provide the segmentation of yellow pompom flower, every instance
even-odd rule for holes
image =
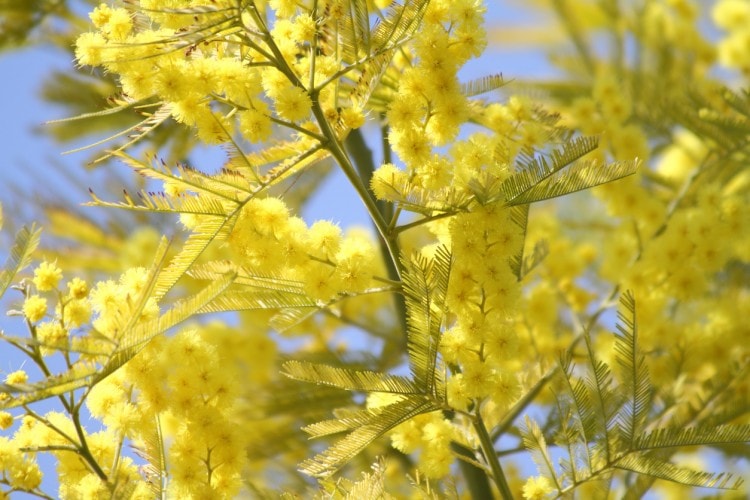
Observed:
[[[450,471],[450,467],[454,460],[449,444],[442,444],[436,445],[429,441],[425,441],[428,443],[425,448],[419,462],[419,469],[424,472],[426,476],[435,479],[439,479],[445,477]]]
[[[84,33],[77,38],[76,42],[75,55],[76,59],[81,66],[96,66],[100,65],[108,59],[103,53],[107,43],[106,39],[99,33]]]
[[[342,237],[341,228],[333,222],[325,220],[318,220],[310,227],[307,235],[308,239],[308,248],[310,253],[319,258],[331,260],[335,256],[339,249]]]
[[[14,488],[22,490],[32,490],[40,486],[42,479],[42,473],[36,463],[26,459],[21,459],[12,464],[8,471],[10,485]]]
[[[406,454],[416,451],[422,443],[422,435],[421,430],[415,419],[412,419],[396,427],[391,435],[391,443],[394,448]]]
[[[57,348],[62,347],[66,345],[68,337],[68,333],[58,321],[51,321],[42,323],[37,326],[37,337],[38,341],[48,347]],[[55,351],[51,349],[42,347],[42,355],[52,355]]]
[[[371,179],[371,188],[377,199],[389,201],[394,199],[399,192],[396,187],[406,184],[406,173],[391,163],[386,163],[375,171]]]
[[[429,139],[426,133],[420,127],[409,127],[408,129],[402,130],[393,129],[389,134],[389,140],[394,150],[407,165],[416,168],[429,160],[432,151]]]
[[[104,3],[99,4],[93,11],[89,13],[89,17],[92,22],[94,26],[101,29],[109,20],[112,14],[112,10],[109,6]]]
[[[528,479],[523,488],[523,498],[530,500],[541,500],[547,497],[554,489],[552,485],[548,479],[542,476],[536,476]]]
[[[296,17],[293,22],[292,34],[295,41],[300,42],[306,41],[308,42],[312,41],[317,31],[317,28],[315,20],[310,14],[304,13]]]
[[[750,21],[750,3],[746,0],[721,0],[715,4],[711,14],[713,20],[717,26],[730,31],[747,28]]]
[[[309,95],[302,89],[298,87],[287,86],[281,90],[273,97],[277,113],[283,118],[294,122],[301,121],[309,116],[312,104]]]
[[[69,292],[70,296],[76,299],[81,299],[85,297],[88,293],[88,285],[85,281],[81,279],[76,277],[69,281],[67,285]]]
[[[56,288],[62,277],[62,272],[56,265],[56,264],[45,261],[43,262],[35,269],[34,274],[33,283],[39,291],[48,291]]]
[[[374,271],[374,262],[371,256],[376,254],[372,245],[365,238],[359,237],[348,237],[342,243],[340,248],[335,257],[336,265],[336,275],[340,281],[343,291],[350,292],[358,292],[364,290],[370,282]]]
[[[361,109],[349,108],[345,108],[341,111],[340,116],[341,120],[346,127],[351,129],[355,129],[359,128],[365,124],[366,119]]]
[[[112,9],[109,18],[106,23],[101,29],[106,34],[113,40],[118,41],[123,41],[130,33],[133,27],[132,19],[130,13],[124,9],[119,8],[115,9]]]
[[[5,383],[13,385],[16,384],[25,384],[28,380],[28,374],[23,370],[18,370],[8,374],[5,378]]]
[[[268,139],[272,132],[272,123],[267,114],[268,112],[266,105],[259,101],[255,107],[242,111],[238,112],[239,126],[239,130],[246,139],[254,143],[262,142]]]
[[[12,426],[14,422],[14,418],[12,414],[7,412],[2,411],[4,412],[0,412],[0,430],[7,430]],[[2,461],[0,458],[0,464]],[[0,466],[0,469],[2,469],[2,466]]]
[[[314,262],[312,262],[301,271],[305,283],[305,290],[308,295],[315,300],[323,302],[327,302],[338,294],[337,284],[334,279],[334,270],[331,266]]]
[[[276,11],[276,17],[290,17],[294,12],[296,8],[296,0],[269,0],[269,6]]]
[[[22,309],[25,316],[31,323],[36,323],[44,317],[47,311],[47,303],[46,299],[38,295],[30,295],[24,302]]]

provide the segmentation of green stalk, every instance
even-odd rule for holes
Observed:
[[[481,416],[479,407],[477,407],[475,416],[473,420],[473,426],[479,437],[482,451],[492,471],[493,479],[500,493],[503,500],[514,500],[506,478],[500,463],[491,438]]]
[[[311,92],[312,111],[317,120],[323,134],[329,141],[324,146],[332,155],[356,191],[366,208],[370,217],[377,229],[387,249],[391,262],[396,270],[399,282],[401,272],[399,255],[395,239],[389,236],[387,223],[380,212],[375,201],[357,172],[349,157],[327,119],[318,101],[318,92]]]

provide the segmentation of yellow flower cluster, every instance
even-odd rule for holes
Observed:
[[[268,27],[260,11],[253,15],[250,8],[240,8],[234,1],[175,1],[151,0],[140,3],[142,9],[137,16],[123,8],[113,8],[101,3],[90,15],[97,31],[81,35],[76,41],[76,58],[81,65],[100,66],[117,75],[125,96],[135,100],[155,98],[166,104],[172,117],[177,121],[195,129],[200,139],[209,144],[228,142],[236,128],[249,142],[263,142],[271,136],[273,121],[293,127],[295,123],[310,123],[313,93],[330,123],[356,129],[364,123],[364,116],[359,106],[340,102],[330,83],[342,64],[335,54],[318,54],[311,58],[309,47],[314,38],[336,24],[345,13],[340,1],[325,2],[327,15],[314,19],[308,12],[298,13],[295,2],[271,2],[270,6],[275,9],[272,25]],[[272,39],[264,40],[257,34],[267,29]],[[207,25],[215,26],[210,32],[201,27]]]
[[[196,330],[187,330],[169,338],[157,337],[121,370],[95,387],[87,401],[92,414],[100,419],[112,430],[118,431],[131,438],[141,448],[151,441],[156,424],[161,426],[168,442],[167,459],[170,476],[168,490],[170,497],[181,498],[200,496],[207,498],[229,498],[236,494],[242,483],[240,474],[248,462],[244,450],[247,445],[247,433],[243,431],[241,397],[241,373],[236,362],[238,352],[247,352],[249,338],[238,338],[237,332],[217,324]],[[273,354],[266,349],[268,359],[273,360]]]
[[[401,76],[397,94],[390,104],[387,115],[390,126],[389,140],[394,150],[406,165],[409,172],[413,172],[431,160],[432,146],[442,146],[455,139],[461,126],[469,116],[468,100],[461,92],[457,72],[467,60],[480,54],[486,44],[483,23],[484,8],[480,1],[472,0],[449,1],[440,0],[431,2],[427,8],[422,29],[418,32],[413,48],[413,65],[405,70]]]
[[[373,285],[373,277],[379,270],[380,263],[376,257],[377,253],[370,238],[361,232],[356,231],[344,236],[339,227],[328,221],[318,221],[309,227],[301,218],[292,216],[282,199],[269,197],[252,199],[242,208],[229,239],[229,247],[238,258],[237,264],[270,275],[280,273],[285,278],[303,283],[306,293],[315,300],[325,303],[342,294],[352,294],[363,291]]]
[[[454,407],[466,410],[471,402],[490,397],[498,408],[507,408],[521,393],[514,373],[508,370],[508,361],[515,359],[520,344],[512,320],[521,292],[521,285],[510,264],[511,257],[519,253],[523,240],[521,228],[513,221],[510,210],[502,208],[500,203],[478,207],[469,213],[456,215],[450,222],[450,243],[455,263],[451,273],[447,303],[457,321],[443,335],[440,348],[444,359],[451,365],[460,367],[459,373],[450,378],[448,384],[449,403]]]
[[[714,6],[712,12],[712,19],[717,26],[726,32],[726,37],[718,43],[718,58],[720,63],[728,67],[741,70],[745,76],[750,75],[750,54],[747,48],[750,44],[750,3],[746,0],[719,0]]]
[[[451,441],[455,441],[458,437],[458,432],[452,423],[442,417],[439,413],[434,412],[420,415],[398,426],[391,434],[391,440],[393,447],[404,453],[409,454],[419,451],[419,469],[429,477],[438,479],[446,476],[450,471],[450,466],[455,461],[451,448]]]

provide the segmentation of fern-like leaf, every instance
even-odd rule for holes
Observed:
[[[22,227],[15,236],[15,240],[10,252],[9,256],[3,268],[0,272],[0,298],[4,295],[8,288],[15,278],[18,273],[30,264],[32,255],[39,243],[41,229],[32,224],[31,227]]]
[[[597,435],[602,433],[597,426],[595,411],[586,386],[581,381],[574,378],[574,367],[571,363],[570,355],[563,355],[560,360],[561,370],[569,397],[560,406],[566,409],[570,408],[573,414],[571,431],[576,437],[575,443],[581,443],[584,454],[582,458],[586,470],[593,471],[595,459],[593,451],[589,447],[589,443],[594,442]],[[575,461],[575,456],[570,458]]]
[[[395,394],[423,394],[415,383],[404,377],[369,371],[358,371],[298,361],[287,361],[282,366],[283,374],[294,379],[311,383],[328,385],[351,391],[376,392],[383,392]]]
[[[193,264],[212,242],[226,235],[233,225],[236,219],[236,214],[226,218],[214,217],[202,219],[190,235],[177,255],[173,258],[165,269],[159,274],[159,278],[156,284],[153,297],[158,301],[175,286],[179,279],[184,276]]]
[[[443,319],[442,313],[445,309],[445,301],[449,276],[452,264],[452,255],[442,246],[435,254],[435,259],[429,260],[419,255],[415,256],[411,262],[405,263],[406,272],[402,275],[407,314],[407,345],[410,369],[417,385],[425,388],[430,394],[436,389],[443,390],[438,383],[437,357]]]
[[[608,461],[613,455],[611,437],[609,432],[617,416],[617,411],[621,399],[619,391],[615,390],[612,374],[608,365],[595,356],[590,336],[586,334],[584,338],[591,370],[583,377],[583,382],[587,389],[594,408],[592,425],[597,444],[602,447]]]
[[[371,466],[372,473],[367,473],[363,472],[361,480],[355,482],[346,492],[345,500],[378,499],[385,499],[385,484],[386,464],[382,458]]]
[[[613,466],[617,468],[686,485],[698,487],[725,489],[736,489],[743,483],[742,479],[735,479],[732,474],[724,473],[718,473],[700,472],[685,468],[649,456],[631,454],[619,459]]]
[[[164,314],[155,319],[133,326],[129,331],[123,332],[121,340],[117,348],[97,374],[92,385],[101,381],[129,361],[134,356],[143,349],[148,342],[155,337],[165,332],[201,311],[209,303],[226,290],[235,278],[235,274],[230,274],[210,284],[196,294],[178,302]]]
[[[130,127],[105,138],[82,147],[66,151],[62,154],[70,154],[94,148],[124,136],[126,136],[130,139],[113,150],[94,160],[94,163],[99,163],[123,151],[136,143],[145,137],[166,121],[171,115],[171,107],[167,104],[162,104],[152,113],[148,113],[146,118],[140,122]]]
[[[664,428],[646,432],[637,436],[634,449],[643,451],[686,446],[717,445],[736,443],[750,443],[750,425],[720,425],[718,426],[705,426],[673,428]]]
[[[287,309],[291,308],[298,309],[305,309],[309,308],[318,310],[317,303],[302,293],[298,295],[275,291],[259,292],[252,292],[235,290],[231,290],[226,292],[203,308],[200,313],[226,312],[231,311],[239,311]]]
[[[154,419],[153,432],[147,433],[142,433],[142,438],[140,442],[132,446],[135,454],[145,461],[146,465],[142,467],[142,470],[148,485],[155,498],[164,498],[166,493],[165,489],[167,476],[167,469],[165,447],[159,416],[155,414]]]
[[[179,190],[236,203],[251,193],[245,178],[236,174],[232,177],[226,174],[210,175],[184,165],[179,165],[173,169],[169,167],[163,162],[155,158],[148,162],[142,161],[122,152],[111,153],[118,158],[135,172],[145,177],[163,182],[168,182],[175,185]]]
[[[141,191],[137,193],[138,201],[134,200],[128,193],[124,192],[125,202],[109,202],[102,200],[90,191],[93,201],[85,204],[87,206],[93,206],[122,209],[150,213],[167,213],[188,214],[206,216],[217,216],[222,217],[226,215],[227,209],[218,199],[189,195],[172,196],[162,192],[151,192]]]
[[[507,83],[503,78],[502,74],[497,74],[495,75],[489,75],[461,84],[461,93],[467,97],[472,97],[494,91],[502,87]]]
[[[312,476],[323,477],[330,476],[387,431],[417,415],[438,410],[432,401],[423,397],[409,397],[390,405],[380,408],[377,413],[373,412],[372,417],[367,423],[355,429],[323,452],[310,459],[306,460],[299,465],[301,471]]]
[[[10,409],[64,394],[90,385],[97,372],[95,367],[86,368],[76,367],[76,369],[60,374],[50,376],[39,382],[30,384],[11,384],[0,383],[0,394],[8,394],[10,398],[0,398],[0,409]]]
[[[640,164],[639,160],[613,162],[609,164],[595,161],[581,161],[566,169],[551,170],[547,176],[537,179],[535,174],[527,175],[523,173],[514,175],[503,184],[504,193],[507,204],[511,206],[521,204],[531,203],[562,196],[603,184],[634,174],[637,170]]]
[[[619,321],[617,325],[615,348],[617,362],[620,367],[623,388],[627,396],[626,403],[619,413],[619,428],[626,443],[632,448],[635,443],[636,436],[640,435],[647,419],[651,401],[651,384],[644,357],[637,349],[638,334],[636,312],[636,303],[632,294],[629,290],[620,298]]]
[[[532,458],[540,474],[553,482],[559,491],[561,488],[561,484],[554,466],[554,462],[550,454],[544,435],[536,422],[527,416],[525,418],[525,427],[521,429],[521,434],[524,447],[531,452]]]

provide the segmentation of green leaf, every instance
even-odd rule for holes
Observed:
[[[554,466],[554,462],[550,454],[544,435],[536,422],[527,416],[525,416],[525,427],[521,427],[521,434],[524,447],[531,452],[533,460],[537,467],[539,473],[553,482],[559,491],[561,488],[561,484]]]
[[[102,156],[93,161],[99,163],[121,152],[143,139],[170,118],[171,114],[171,107],[167,104],[162,104],[154,113],[148,113],[145,119],[134,125],[112,135],[85,146],[66,151],[62,154],[70,154],[94,148],[121,137],[128,136],[129,140]]]
[[[495,74],[486,76],[461,84],[461,93],[467,97],[472,97],[494,91],[506,85],[507,83],[503,78],[502,74]]]
[[[222,200],[231,206],[235,206],[254,192],[245,178],[238,173],[226,172],[221,172],[215,175],[210,175],[184,165],[171,168],[155,157],[148,163],[137,159],[123,152],[113,152],[112,155],[118,158],[135,172],[142,176],[162,182],[168,182],[175,185],[178,189],[188,193],[201,195],[209,199]],[[229,209],[225,209],[222,214],[226,213]]]
[[[330,476],[387,431],[417,415],[438,410],[432,401],[423,397],[408,397],[396,403],[380,408],[378,412],[372,414],[372,418],[324,451],[311,459],[306,460],[299,465],[301,471],[312,476],[321,477]]]
[[[584,454],[582,458],[586,469],[590,471],[594,471],[595,451],[589,448],[589,443],[594,442],[597,436],[602,434],[595,416],[595,411],[586,385],[581,381],[574,378],[574,368],[569,354],[561,356],[560,363],[563,378],[569,397],[560,403],[560,407],[566,410],[571,409],[573,415],[570,433],[576,437],[575,442],[581,443]],[[575,460],[576,456],[570,459]]]
[[[147,463],[141,467],[142,473],[145,477],[147,483],[155,498],[164,498],[166,494],[165,488],[167,477],[167,467],[165,447],[159,415],[157,413],[154,417],[153,426],[140,432],[141,439],[138,443],[132,445],[135,454]]]
[[[615,344],[616,360],[621,370],[621,377],[627,400],[618,414],[619,425],[623,438],[631,449],[634,445],[635,439],[643,430],[651,405],[651,384],[644,356],[637,350],[638,332],[636,314],[636,303],[632,293],[628,290],[620,299],[620,308],[618,312],[619,321],[616,327],[616,340]]]
[[[370,371],[358,371],[300,361],[287,361],[282,366],[282,373],[290,378],[311,383],[328,385],[351,391],[376,392],[382,392],[396,394],[424,394],[415,383],[403,377]]]
[[[9,409],[68,393],[75,390],[89,386],[97,373],[96,367],[76,367],[76,369],[63,373],[50,376],[39,382],[30,384],[8,384],[0,383],[0,394],[7,394],[12,396],[7,399],[0,399],[0,409]]]
[[[743,479],[735,479],[732,474],[720,473],[699,472],[685,468],[651,457],[631,454],[617,460],[614,466],[616,468],[650,476],[682,484],[699,487],[726,489],[736,489],[743,483]]]
[[[145,347],[150,340],[195,315],[230,286],[235,277],[235,274],[229,274],[220,279],[213,282],[197,293],[174,304],[172,308],[157,318],[143,323],[137,324],[122,334],[122,338],[118,346],[93,380],[92,385],[101,381],[126,363]]]
[[[31,263],[32,255],[38,246],[42,229],[33,224],[29,227],[23,226],[17,233],[8,258],[3,268],[0,272],[0,297],[3,296],[19,272],[25,268]]]
[[[718,445],[734,443],[750,443],[750,425],[721,425],[717,426],[702,426],[671,428],[661,428],[638,435],[635,444],[635,449],[643,451],[676,447],[714,445]]]
[[[236,220],[237,215],[233,214],[227,218],[217,217],[203,218],[193,230],[177,255],[172,258],[168,265],[159,275],[155,288],[153,298],[158,301],[175,286],[179,279],[186,273],[199,257],[213,241],[226,236]]]
[[[125,202],[108,202],[100,199],[94,193],[90,191],[93,201],[83,204],[87,206],[94,206],[152,213],[166,213],[187,214],[222,217],[226,215],[227,210],[223,204],[216,199],[185,194],[174,197],[162,192],[153,192],[139,191],[137,195],[139,202],[135,201],[128,193],[124,192]]]
[[[253,292],[237,290],[229,290],[199,311],[203,313],[217,312],[240,311],[279,309],[310,309],[316,311],[320,309],[315,301],[303,294],[294,294],[278,291],[257,291]]]
[[[591,400],[593,410],[591,423],[597,443],[602,447],[608,461],[613,457],[612,445],[609,432],[616,418],[621,398],[619,391],[615,389],[611,371],[607,364],[597,359],[594,352],[590,336],[587,332],[584,337],[591,369],[583,376],[583,384],[587,389],[588,395]]]
[[[415,379],[415,383],[429,393],[441,394],[443,390],[442,370],[438,369],[437,359],[445,306],[445,302],[452,261],[452,256],[446,248],[441,246],[436,250],[434,259],[429,260],[418,254],[413,257],[412,262],[404,262],[403,287],[407,312],[407,347],[411,372]]]
[[[593,159],[592,161],[581,161],[564,170],[554,170],[544,177],[536,180],[533,175],[512,176],[502,185],[505,192],[506,204],[512,206],[520,204],[532,203],[566,195],[610,182],[634,174],[640,166],[640,160],[622,161],[607,164]]]

